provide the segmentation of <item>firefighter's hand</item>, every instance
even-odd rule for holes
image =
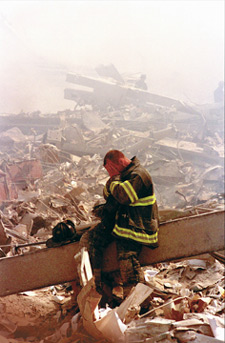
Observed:
[[[121,180],[120,175],[117,175],[110,177],[107,182],[106,184],[106,188],[109,193],[110,193],[110,186],[113,181],[120,181]]]
[[[120,170],[118,164],[117,164],[110,160],[107,160],[107,163],[104,165],[106,166],[104,166],[108,173],[110,177],[112,177],[120,174]]]
[[[101,205],[95,205],[92,210],[93,215],[94,215],[98,218],[102,219],[103,217],[104,204],[99,204]]]
[[[107,181],[104,187],[103,192],[104,199],[107,200],[107,199],[110,195],[111,194],[110,187],[111,183],[114,181],[119,181],[121,180],[120,175],[115,175],[117,176],[110,177]]]

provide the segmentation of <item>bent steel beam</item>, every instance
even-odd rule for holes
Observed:
[[[144,103],[148,102],[162,106],[170,107],[172,106],[181,111],[193,114],[198,114],[195,109],[192,108],[187,104],[178,100],[163,96],[151,93],[145,90],[139,89],[122,84],[118,84],[118,82],[112,82],[108,80],[104,79],[99,79],[91,77],[84,76],[79,74],[68,73],[66,77],[67,82],[86,87],[87,89],[85,92],[81,90],[73,89],[65,89],[64,95],[66,99],[71,100],[76,100],[77,96],[75,94],[82,95],[86,98],[92,95],[94,100],[101,100],[100,97],[107,99],[107,102],[112,102],[115,106],[115,104],[119,104],[127,98],[131,102],[135,100]]]
[[[23,291],[27,291],[76,280],[78,278],[74,256],[79,250],[79,244],[78,242],[55,248],[46,248],[33,252],[22,255],[11,257],[7,257],[0,259],[0,296],[4,296],[17,293]],[[139,258],[142,265],[151,265],[149,264],[179,259],[222,250],[224,249],[224,211],[217,211],[204,214],[178,219],[161,224],[159,232],[159,248],[152,250],[144,246]],[[106,249],[103,260],[103,267],[104,271],[108,272],[118,269],[118,263],[116,257],[116,247],[114,242]]]

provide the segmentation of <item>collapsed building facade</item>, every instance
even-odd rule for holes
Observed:
[[[67,315],[61,316],[56,329],[37,337],[33,333],[31,342],[93,342],[97,341],[130,342],[220,342],[220,334],[215,331],[221,326],[212,322],[224,316],[224,304],[223,277],[220,264],[223,259],[224,238],[222,224],[224,220],[224,124],[224,103],[201,105],[188,104],[136,88],[121,77],[113,66],[105,68],[101,65],[98,69],[99,79],[71,73],[66,76],[67,83],[73,86],[64,90],[64,98],[74,102],[74,110],[67,110],[52,114],[43,114],[39,112],[1,115],[0,122],[1,157],[0,162],[0,238],[1,252],[0,271],[9,277],[3,280],[0,286],[1,296],[5,299],[11,295],[75,281],[71,277],[74,270],[74,279],[78,278],[76,269],[80,262],[75,264],[73,256],[79,252],[71,245],[54,249],[46,249],[45,242],[51,235],[52,228],[60,221],[70,217],[81,231],[97,220],[92,213],[93,204],[102,200],[102,192],[107,176],[102,166],[102,159],[109,149],[119,149],[130,157],[136,155],[150,172],[154,183],[162,230],[165,223],[165,237],[173,229],[180,233],[180,240],[186,240],[185,248],[179,249],[179,240],[175,241],[170,254],[159,255],[158,260],[144,252],[142,261],[149,284],[147,289],[139,285],[133,292],[127,302],[122,303],[120,309],[109,313],[109,323],[103,331],[101,325],[92,328],[94,320],[101,319],[97,314],[100,299],[94,295],[81,294],[80,299],[73,287],[70,293],[78,299],[78,304],[71,306],[74,312],[67,309]],[[208,268],[218,272],[217,278],[206,287],[188,288],[188,280],[199,276],[194,270],[207,271]],[[24,342],[30,342],[25,334],[20,336],[21,325],[16,325],[12,319],[3,318],[0,324],[6,332],[4,342],[14,342],[15,334]],[[89,334],[71,328],[71,314],[89,318],[83,327]],[[151,297],[149,321],[141,315],[141,304]],[[182,258],[194,257],[204,253],[211,253],[198,261],[196,269],[190,267],[193,263]],[[37,257],[44,264],[45,259],[56,263],[37,267],[31,273],[31,267]],[[183,278],[172,275],[180,268],[189,276],[182,285]],[[213,312],[211,303],[205,296],[215,298],[216,293],[218,301],[217,308]],[[95,311],[83,308],[82,303],[94,300]],[[115,323],[118,335],[106,334],[111,323]],[[159,278],[148,277],[150,263]],[[90,287],[91,278],[83,281],[83,286]],[[118,315],[125,327],[118,329]],[[195,244],[189,239],[190,232],[194,240],[199,239]],[[112,273],[108,261],[105,270]],[[114,255],[109,249],[105,257],[110,256]],[[210,323],[207,308],[213,317]],[[209,238],[201,241],[200,237],[205,235]],[[179,259],[178,264],[169,264]],[[84,257],[87,269],[88,259]],[[36,278],[38,272],[42,277]],[[195,317],[193,308],[197,309]]]

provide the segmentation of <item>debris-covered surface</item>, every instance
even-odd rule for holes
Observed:
[[[90,333],[91,329],[85,330],[83,320],[75,297],[70,285],[55,286],[45,289],[8,296],[0,299],[1,313],[1,329],[0,334],[1,342],[13,343],[20,342],[41,342],[45,343],[58,342],[134,342],[213,342],[223,342],[224,332],[224,268],[222,264],[208,255],[174,263],[166,263],[145,268],[145,273],[147,285],[138,284],[136,292],[126,304],[126,300],[117,308],[112,309],[107,304],[104,308],[99,307],[99,316],[97,328],[103,330],[103,336],[96,337],[96,332]],[[106,328],[100,326],[105,315]],[[139,287],[145,287],[146,294],[144,294],[143,289]]]
[[[109,149],[115,148],[121,150],[130,157],[137,155],[152,176],[160,212],[161,221],[184,217],[189,214],[199,214],[214,210],[224,209],[224,171],[223,106],[208,105],[204,106],[183,106],[182,111],[169,102],[149,101],[149,97],[141,98],[139,93],[134,103],[126,94],[124,103],[118,106],[114,102],[99,104],[95,96],[85,102],[85,98],[79,98],[73,111],[67,110],[55,114],[23,113],[8,116],[3,114],[0,119],[0,255],[9,257],[15,254],[22,254],[42,248],[41,242],[51,237],[51,229],[60,221],[71,218],[77,226],[96,220],[92,212],[93,204],[102,201],[102,189],[108,177],[102,165],[102,158]],[[115,335],[105,333],[97,339],[85,330],[74,290],[70,284],[53,286],[45,289],[0,298],[1,315],[0,320],[0,343],[34,342],[53,343],[109,342],[179,342],[209,343],[223,341],[224,324],[224,264],[208,254],[187,260],[145,267],[146,281],[151,293],[145,300],[136,299],[127,308],[124,304],[123,317],[119,317],[117,311],[108,306],[98,309],[101,315],[108,313],[110,325],[115,324]],[[40,243],[40,244],[17,248],[22,243]]]

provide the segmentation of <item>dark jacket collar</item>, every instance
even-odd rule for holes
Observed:
[[[132,159],[131,157],[131,163],[125,168],[121,174],[122,179],[124,177],[133,171],[136,167],[140,165],[140,162],[136,156],[135,155]]]

